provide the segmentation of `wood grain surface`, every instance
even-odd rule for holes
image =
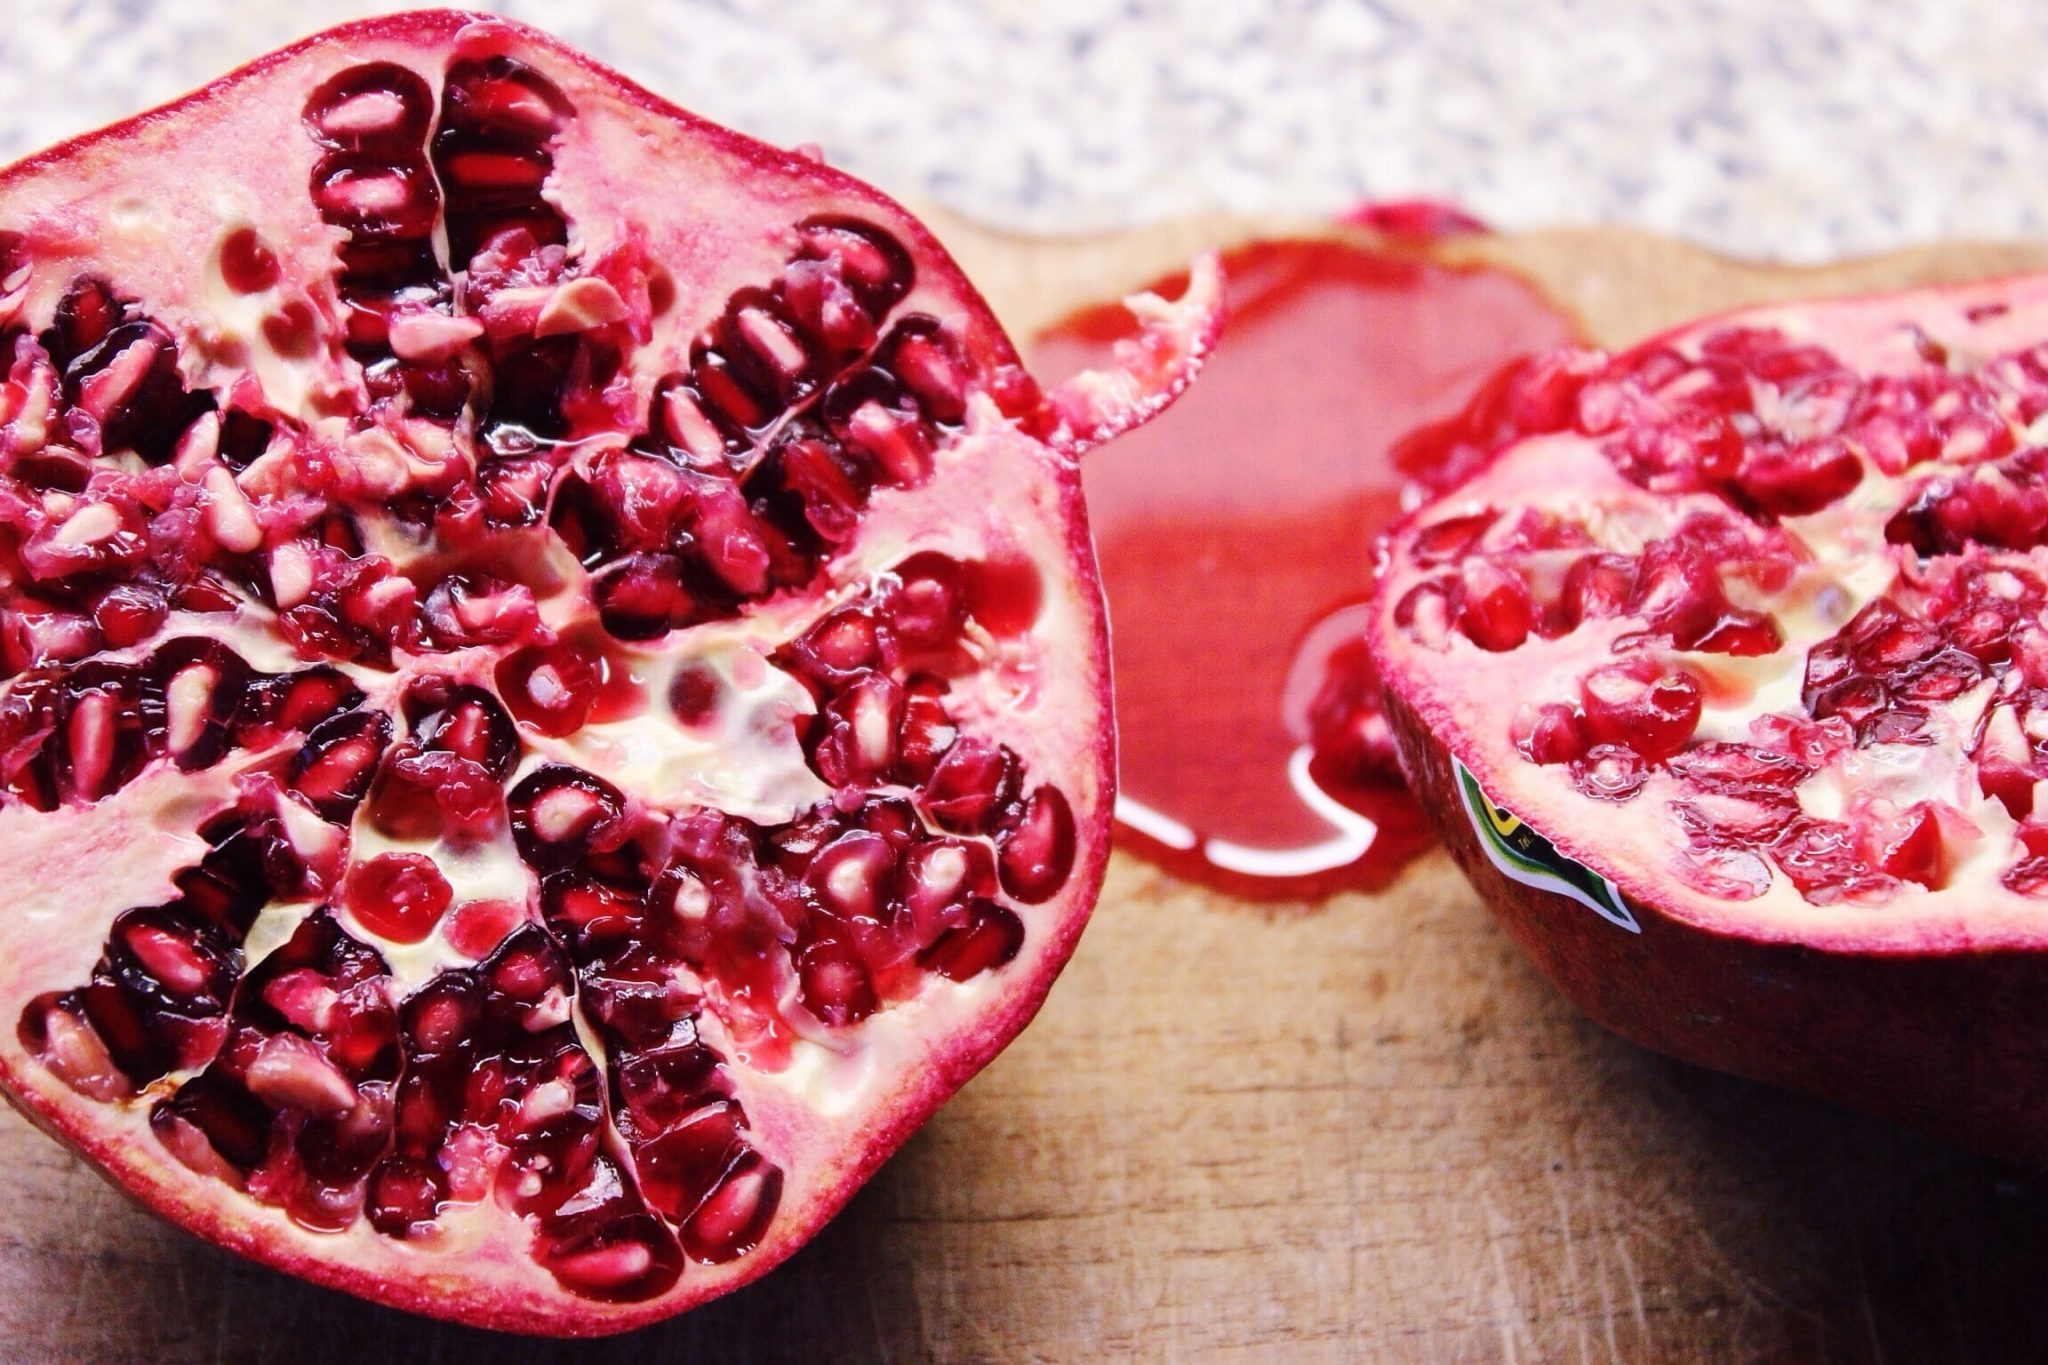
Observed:
[[[1118,854],[1093,925],[1038,1022],[920,1133],[816,1242],[755,1288],[626,1339],[580,1344],[523,1341],[416,1320],[258,1269],[153,1221],[10,1112],[0,1118],[0,1358],[10,1362],[719,1361],[2018,1361],[2048,1356],[2048,1181],[1817,1103],[1654,1058],[1577,1018],[1520,957],[1441,855],[1429,856],[1386,894],[1263,909],[1231,903]],[[1994,273],[2048,263],[2048,249],[1957,246],[1802,272],[1733,263],[1651,237],[1604,229],[1464,240],[1443,253],[1522,268],[1608,342],[1624,342],[1695,313],[1770,298]],[[1085,300],[1140,285],[1203,246],[1241,239],[1273,225],[1212,221],[1080,242],[1031,242],[949,225],[942,231],[1020,335]]]

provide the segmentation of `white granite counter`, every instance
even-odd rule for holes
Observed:
[[[2048,181],[2032,171],[2048,152],[2048,6],[1987,0],[1526,0],[1513,6],[1484,0],[982,0],[981,4],[901,0],[507,0],[492,7],[550,28],[681,103],[775,142],[818,142],[832,159],[900,193],[926,195],[992,222],[1037,230],[1088,229],[1204,208],[1315,212],[1367,198],[1448,198],[1502,227],[1601,220],[1647,225],[1741,254],[1810,260],[1943,236],[2048,235]],[[75,0],[14,7],[0,31],[0,154],[14,155],[159,101],[322,23],[394,7],[365,0],[281,6],[268,0]]]

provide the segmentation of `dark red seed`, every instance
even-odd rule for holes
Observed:
[[[1010,962],[1022,948],[1025,927],[1013,912],[991,901],[981,900],[969,903],[965,924],[947,930],[917,957],[920,964],[948,979],[962,981]]]
[[[590,852],[612,849],[624,835],[624,798],[614,786],[591,774],[564,764],[549,764],[535,770],[513,788],[508,800],[513,836],[522,858],[539,871],[553,871],[568,867]]]
[[[998,836],[998,864],[1003,887],[1016,900],[1032,905],[1052,898],[1067,881],[1074,864],[1076,833],[1071,809],[1064,795],[1052,786],[1040,786],[1026,800],[1020,813]]]
[[[959,833],[985,833],[994,827],[1003,807],[1014,795],[1016,772],[1015,757],[1007,748],[977,737],[963,735],[954,742],[937,764],[926,787],[924,804],[937,824]]]

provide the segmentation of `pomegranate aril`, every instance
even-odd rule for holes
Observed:
[[[150,1125],[158,1140],[188,1165],[204,1174],[224,1175],[233,1172],[245,1176],[260,1164],[269,1146],[270,1111],[238,1085],[210,1071],[181,1085],[174,1095],[159,1102],[150,1113]],[[219,1163],[208,1170],[207,1158]]]
[[[133,1088],[86,1017],[76,994],[64,997],[45,995],[31,1002],[24,1011],[16,1032],[22,1047],[74,1091],[93,1099],[112,1103],[133,1095]]]
[[[1075,854],[1075,830],[1071,808],[1063,794],[1051,786],[1041,786],[1031,793],[1016,816],[997,837],[998,865],[1004,890],[1016,900],[1029,904],[1041,903],[1055,895],[1071,875]]]
[[[682,561],[670,554],[633,554],[613,563],[592,580],[591,591],[600,621],[614,638],[629,641],[652,640],[710,617],[712,612],[685,583]]]
[[[302,114],[315,136],[327,145],[352,151],[382,153],[419,148],[433,119],[434,101],[426,82],[410,68],[395,63],[383,62],[354,66],[329,79],[309,96]]]
[[[913,786],[928,781],[942,756],[956,740],[958,732],[944,706],[945,682],[928,675],[913,675],[905,684],[902,727],[898,741],[898,779]]]
[[[402,1239],[417,1234],[437,1218],[448,1197],[446,1177],[438,1167],[423,1161],[394,1157],[382,1162],[373,1178],[364,1210],[371,1223],[379,1232]]]
[[[808,398],[817,386],[816,361],[779,300],[766,290],[745,289],[733,295],[716,329],[714,347],[743,374],[751,391],[761,395],[765,403],[784,410]]]
[[[791,646],[791,652],[798,668],[821,683],[842,685],[864,670],[875,668],[883,662],[881,639],[874,618],[856,608],[843,608],[826,616]]]
[[[950,980],[963,981],[1012,961],[1024,945],[1024,925],[1011,910],[988,900],[975,900],[967,904],[965,922],[944,932],[918,955],[918,964]]]
[[[880,318],[907,295],[915,279],[915,267],[901,244],[879,227],[851,218],[820,215],[797,224],[801,259],[838,262],[840,275],[870,315]]]
[[[796,958],[800,998],[805,1008],[822,1022],[833,1027],[849,1026],[873,1014],[879,1004],[867,966],[852,948],[830,939],[819,939],[803,949]]]
[[[804,874],[804,882],[819,909],[839,919],[881,920],[886,915],[890,889],[897,866],[897,851],[886,838],[871,832],[857,830],[846,833],[825,846],[812,859]]]
[[[76,802],[93,802],[113,793],[134,777],[146,758],[141,710],[142,684],[136,672],[117,666],[98,664],[77,669],[66,679],[56,715],[56,728],[47,745],[54,748],[53,768],[59,793]]]
[[[501,644],[521,638],[539,623],[532,591],[524,586],[457,574],[443,580],[429,591],[421,604],[422,621],[428,639],[439,648],[452,649]]]
[[[601,852],[615,846],[624,835],[624,798],[615,787],[594,775],[564,764],[549,764],[535,770],[513,788],[508,799],[513,837],[523,859],[542,872],[564,869],[593,851]]]
[[[751,1149],[734,1162],[711,1192],[707,1194],[682,1229],[683,1248],[693,1259],[710,1263],[724,1263],[755,1249],[778,1208],[784,1178],[781,1170]]]
[[[579,956],[594,950],[598,945],[632,938],[638,930],[645,907],[644,891],[611,883],[588,874],[572,870],[551,875],[542,886],[542,897],[548,923]]]
[[[631,1302],[654,1297],[667,1290],[682,1273],[682,1258],[672,1233],[653,1215],[638,1214],[546,1243],[538,1255],[542,1264],[568,1288],[591,1297],[616,1302]]]
[[[1624,801],[1638,793],[1649,774],[1639,750],[1618,744],[1604,743],[1592,746],[1585,755],[1569,764],[1573,785],[1583,794],[1597,800]]]
[[[1581,699],[1587,736],[1597,745],[1622,745],[1651,760],[1662,759],[1677,753],[1691,737],[1698,724],[1704,704],[1699,683],[1683,669],[1661,669],[1645,662],[1607,664],[1593,671],[1581,682]]]
[[[967,396],[973,386],[969,365],[937,319],[924,314],[911,314],[899,319],[877,350],[877,366],[901,384],[916,400],[929,421],[955,427],[965,419]]]
[[[304,747],[294,759],[290,769],[289,788],[300,795],[324,818],[333,821],[346,820],[366,793],[393,732],[391,719],[380,711],[347,712],[317,724],[308,732]]]
[[[879,593],[879,611],[895,639],[909,648],[926,651],[945,649],[956,641],[967,617],[966,592],[960,565],[944,556],[929,553],[915,556],[898,565]]]
[[[162,624],[167,613],[167,605],[162,594],[154,589],[140,584],[123,584],[110,589],[99,597],[93,608],[93,619],[108,647],[116,649],[130,648],[151,637]]]
[[[1526,583],[1515,573],[1493,560],[1475,557],[1466,559],[1460,569],[1457,594],[1457,623],[1461,631],[1480,648],[1494,653],[1515,649],[1526,640],[1537,619],[1537,608]]]
[[[431,934],[452,901],[451,887],[432,859],[419,853],[381,854],[353,866],[342,886],[342,902],[358,925],[377,936],[397,943],[418,943]]]
[[[799,437],[780,441],[763,461],[761,478],[779,485],[800,506],[804,529],[829,546],[842,543],[852,536],[867,497],[866,478],[825,438]]]
[[[408,694],[404,708],[413,721],[415,742],[423,749],[450,753],[477,763],[494,780],[502,781],[511,774],[522,748],[514,723],[498,700],[487,691],[472,685],[450,685],[438,679],[417,682]]]
[[[128,309],[105,280],[90,275],[73,281],[55,309],[52,326],[38,338],[45,352],[60,371],[68,368],[75,359],[98,345],[128,317]]]
[[[924,791],[924,807],[941,827],[957,833],[986,833],[994,827],[1004,806],[1014,797],[1017,775],[1015,757],[1006,747],[964,734],[940,758]]]
[[[219,267],[224,282],[236,292],[246,294],[261,293],[275,286],[280,280],[282,273],[276,254],[264,243],[256,229],[245,227],[232,232],[221,244]]]
[[[337,1117],[351,1111],[360,1100],[355,1086],[313,1043],[288,1033],[265,1039],[244,1072],[244,1083],[251,1095],[278,1109],[294,1109],[316,1117]]]
[[[247,709],[248,719],[236,742],[246,747],[261,748],[293,732],[310,732],[322,722],[351,710],[362,702],[364,694],[352,679],[338,670],[323,665],[257,681],[251,688]]]
[[[192,771],[207,768],[226,754],[247,694],[250,670],[241,658],[223,645],[196,637],[185,637],[162,646],[152,659],[149,679],[140,704],[152,748],[169,756],[181,770]]]
[[[1552,702],[1536,706],[1526,705],[1518,712],[1513,725],[1514,743],[1524,757],[1535,763],[1548,765],[1569,762],[1582,756],[1588,746],[1581,713],[1576,706]]]
[[[898,731],[904,712],[904,690],[885,674],[865,673],[858,675],[824,705],[819,716],[811,758],[820,777],[833,786],[864,786],[880,780],[897,762]]]
[[[966,904],[995,894],[998,874],[990,851],[984,843],[952,839],[936,839],[915,843],[902,854],[898,880],[898,896],[909,919],[908,927],[917,949],[930,945],[941,931],[966,922]]]
[[[546,645],[532,645],[513,654],[499,664],[495,675],[498,688],[517,721],[551,737],[564,737],[583,727],[597,700],[602,662],[588,650],[568,641]]]

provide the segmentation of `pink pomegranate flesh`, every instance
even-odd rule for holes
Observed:
[[[2048,1035],[2033,1018],[2048,987],[2048,594],[2048,276],[1743,312],[1698,323],[1615,357],[1579,351],[1530,369],[1513,437],[1483,471],[1410,517],[1391,535],[1369,634],[1406,770],[1461,865],[1539,964],[1599,1022],[1677,1056],[1822,1094],[2005,1152],[2048,1157]]]
[[[1041,396],[982,302],[925,230],[881,195],[814,162],[703,124],[529,30],[477,16],[423,12],[339,29],[258,62],[186,100],[0,172],[0,841],[15,891],[0,928],[0,1083],[21,1108],[159,1213],[258,1260],[389,1304],[503,1328],[570,1335],[617,1330],[673,1313],[754,1278],[801,1244],[920,1122],[1024,1025],[1072,948],[1101,881],[1113,784],[1103,619],[1078,486],[1077,453],[1170,399],[1214,330],[1212,271],[1178,308],[1152,299],[1125,367]]]

